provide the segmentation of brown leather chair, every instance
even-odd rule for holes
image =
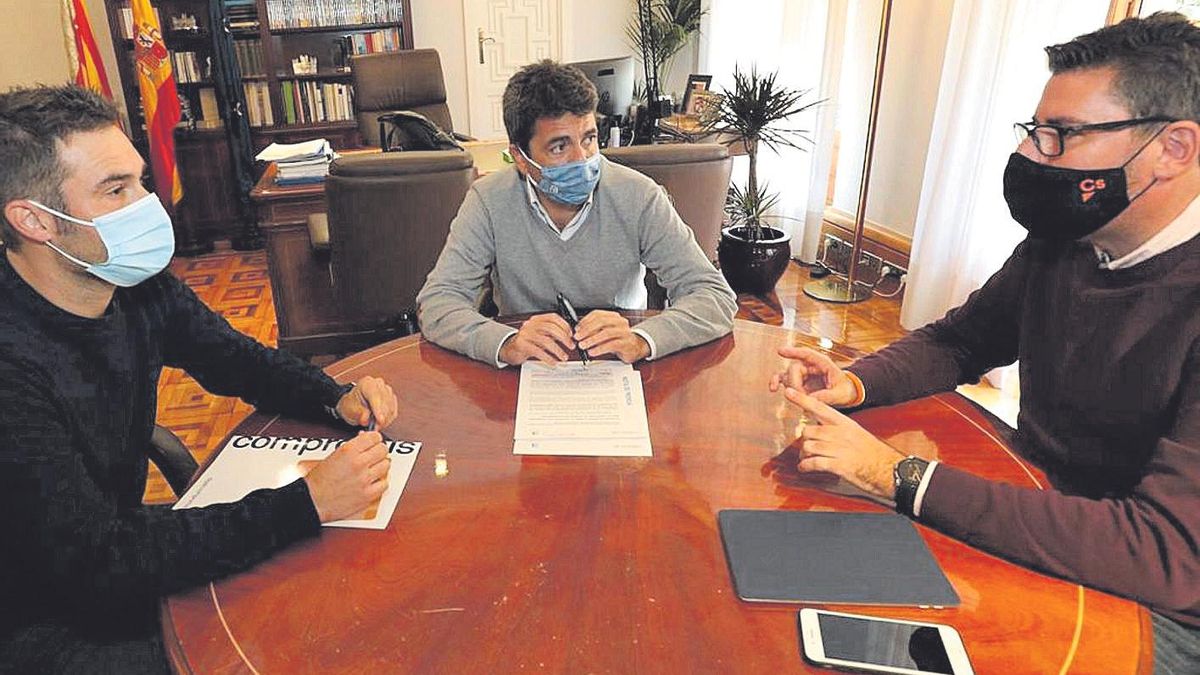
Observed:
[[[446,92],[439,54],[436,49],[415,49],[355,56],[351,60],[357,123],[365,145],[380,147],[379,117],[385,114],[405,110],[421,114],[448,133],[452,134],[459,140],[473,140],[468,137],[454,132],[450,111],[446,101]]]
[[[365,341],[372,344],[415,331],[415,297],[436,262],[448,235],[450,225],[476,175],[470,153],[459,151],[413,151],[395,153],[347,155],[333,161],[326,183],[330,273],[335,298],[354,328],[373,332]],[[350,348],[366,347],[362,340]]]
[[[732,169],[732,160],[726,146],[718,144],[700,144],[678,143],[611,148],[601,151],[609,160],[632,168],[650,177],[665,188],[681,218],[693,231],[697,241],[710,261],[716,261],[716,251],[724,218],[724,207]],[[650,272],[645,280],[650,295],[648,305],[652,308],[662,308],[666,295]]]

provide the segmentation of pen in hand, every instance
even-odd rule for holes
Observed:
[[[579,321],[578,316],[573,306],[570,302],[562,293],[558,293],[557,297],[558,313],[569,325],[572,331],[574,331]],[[580,354],[582,362],[586,365],[590,363],[590,358],[586,350],[576,344]]]

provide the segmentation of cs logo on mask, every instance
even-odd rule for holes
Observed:
[[[1081,200],[1084,204],[1089,201],[1097,192],[1106,189],[1106,182],[1103,178],[1098,179],[1088,178],[1083,180],[1079,184],[1079,189],[1081,193]]]

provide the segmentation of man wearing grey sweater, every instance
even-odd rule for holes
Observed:
[[[419,320],[424,337],[439,345],[503,368],[532,359],[547,362],[565,361],[576,348],[593,357],[611,354],[625,362],[652,359],[729,334],[736,309],[735,295],[706,257],[660,187],[643,174],[605,160],[599,153],[595,116],[597,96],[594,86],[575,68],[546,60],[523,68],[510,79],[503,97],[504,119],[516,165],[494,173],[474,183],[452,224],[445,247],[417,298]],[[643,281],[646,267],[654,271],[667,293],[669,308],[631,328],[627,319],[611,309],[644,309],[647,297]],[[534,313],[518,330],[483,317],[478,308],[489,276],[494,288],[494,299],[501,314]],[[597,308],[581,317],[574,329],[554,311],[559,293],[581,308]]]

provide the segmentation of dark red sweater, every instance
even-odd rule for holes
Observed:
[[[936,468],[922,503],[920,521],[981,549],[1045,573],[1133,599],[1188,625],[1200,624],[1200,236],[1138,265],[1124,270],[1101,270],[1090,244],[1055,245],[1027,240],[986,284],[945,317],[849,367],[864,380],[868,405],[883,405],[951,389],[958,384],[977,381],[987,370],[1020,360],[1021,403],[1015,449],[1046,472],[1054,488],[1042,491],[988,481],[944,463]]]

